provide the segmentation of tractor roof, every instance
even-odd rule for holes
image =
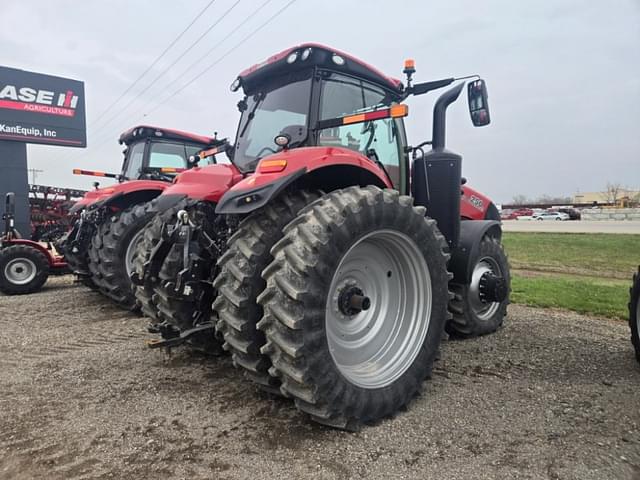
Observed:
[[[246,93],[250,93],[262,82],[276,75],[283,74],[313,66],[323,66],[371,81],[383,87],[399,93],[403,90],[403,86],[400,80],[387,76],[372,66],[346,53],[330,47],[315,43],[303,43],[303,44],[289,48],[270,57],[265,61],[248,68],[241,72],[238,76],[241,85]]]
[[[137,125],[124,132],[120,135],[119,142],[129,145],[135,141],[146,138],[153,138],[173,140],[189,143],[201,144],[205,146],[219,143],[217,138],[193,134],[188,132],[146,125]]]

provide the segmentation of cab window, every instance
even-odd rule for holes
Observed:
[[[401,171],[400,164],[400,140],[399,125],[396,120],[389,118],[325,129],[319,132],[318,144],[324,146],[337,146],[354,150],[371,159],[381,163],[395,188],[404,192],[404,176]],[[321,91],[320,120],[336,118],[371,109],[377,106],[383,107],[391,103],[387,95],[382,89],[363,81],[339,74],[332,73],[324,79]]]
[[[142,173],[144,156],[145,142],[138,142],[128,148],[127,155],[127,161],[124,176],[128,179],[138,179]]]
[[[185,168],[186,166],[185,148],[183,144],[178,144],[155,142],[150,144],[149,168]]]

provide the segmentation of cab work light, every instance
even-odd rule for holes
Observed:
[[[283,171],[287,165],[287,160],[281,159],[274,159],[270,160],[262,160],[259,164],[257,169],[258,173],[274,173]]]

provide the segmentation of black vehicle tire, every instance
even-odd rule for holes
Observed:
[[[228,241],[228,250],[219,258],[218,265],[220,270],[214,282],[214,286],[219,292],[213,306],[219,318],[217,328],[224,338],[224,348],[231,352],[235,366],[244,370],[246,376],[264,390],[280,395],[279,380],[267,373],[272,364],[268,356],[260,353],[260,349],[265,343],[264,333],[256,329],[256,325],[263,315],[262,307],[257,304],[257,297],[264,289],[266,284],[261,275],[263,270],[274,259],[270,252],[274,244],[282,238],[284,226],[294,219],[300,210],[319,197],[319,193],[303,191],[287,192],[263,208],[251,214],[241,222],[238,229]]]
[[[161,237],[163,225],[167,222],[171,222],[176,220],[178,211],[186,209],[189,202],[185,199],[168,209],[155,215],[151,221],[145,227],[141,241],[137,245],[133,260],[133,270],[141,276],[144,270],[144,265],[148,260],[152,250],[158,243]],[[148,279],[144,285],[134,286],[134,294],[143,314],[148,317],[154,322],[159,321],[158,308],[154,296],[155,293],[154,288],[158,280]],[[155,208],[158,199],[152,201],[150,208]]]
[[[182,332],[195,326],[197,320],[207,321],[211,319],[212,312],[213,292],[204,290],[200,293],[205,298],[186,297],[174,291],[175,282],[179,273],[184,267],[182,246],[174,245],[165,259],[159,274],[159,282],[154,288],[154,300],[158,309],[158,321],[166,322]],[[207,331],[191,337],[188,342],[192,347],[209,355],[219,356],[223,354],[221,335],[213,331]]]
[[[98,288],[92,279],[89,267],[89,255],[87,251],[83,252],[72,252],[69,242],[69,236],[72,230],[70,230],[63,235],[55,244],[56,248],[64,257],[70,271],[77,276],[77,277],[82,284],[94,290]]]
[[[510,273],[508,259],[503,247],[498,239],[485,236],[480,243],[478,256],[475,260],[475,269],[481,268],[485,269],[489,268],[493,273],[504,278],[508,292],[506,298],[501,302],[482,304],[477,297],[477,289],[470,284],[461,284],[451,283],[450,288],[455,295],[449,304],[449,309],[452,314],[452,319],[447,323],[446,330],[451,336],[461,338],[469,338],[493,333],[503,325],[509,303],[510,281]],[[472,284],[477,280],[472,279]]]
[[[631,333],[631,339],[634,347],[637,360],[640,362],[640,265],[637,270],[639,271],[634,274],[632,287],[630,289],[629,316],[629,322]]]
[[[27,294],[32,293],[40,289],[47,280],[49,272],[49,263],[46,256],[35,248],[25,245],[11,245],[0,250],[0,291],[6,294],[13,295]]]
[[[89,250],[90,261],[89,266],[92,273],[92,278],[102,293],[124,308],[132,311],[136,311],[139,307],[134,294],[134,286],[130,279],[128,269],[131,271],[133,258],[137,241],[141,238],[142,230],[155,214],[154,205],[150,202],[135,205],[114,214],[98,227]]]
[[[430,375],[448,316],[448,247],[434,220],[424,216],[425,208],[413,206],[413,200],[394,191],[369,186],[347,188],[327,194],[301,211],[298,217],[286,226],[284,238],[272,248],[274,260],[263,272],[267,287],[257,300],[264,309],[264,315],[258,326],[268,341],[261,351],[269,355],[273,364],[270,373],[282,379],[281,391],[294,399],[297,408],[309,414],[315,421],[335,427],[351,430],[392,415],[405,406],[419,393],[423,381]],[[362,306],[362,311],[352,311],[352,300]]]

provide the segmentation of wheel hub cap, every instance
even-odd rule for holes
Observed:
[[[499,307],[501,302],[506,298],[507,293],[507,287],[501,272],[500,268],[494,259],[490,257],[483,257],[475,265],[469,287],[469,299],[470,305],[477,317],[481,320],[485,320],[491,318],[495,313]],[[497,281],[498,277],[503,281]]]
[[[23,285],[27,284],[33,280],[37,273],[37,269],[33,261],[27,258],[15,258],[8,262],[4,270],[4,274],[8,281],[16,285]]]

